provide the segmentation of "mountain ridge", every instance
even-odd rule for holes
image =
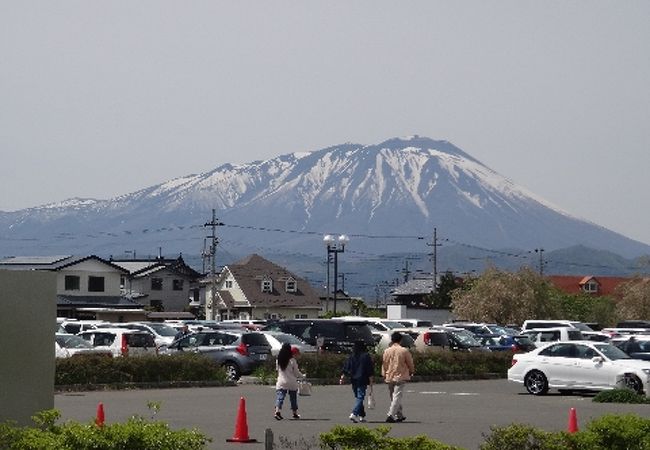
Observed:
[[[294,152],[265,160],[235,165],[228,162],[206,172],[182,176],[126,194],[103,200],[79,197],[13,212],[0,212],[0,233],[2,253],[13,254],[20,249],[35,251],[44,247],[26,245],[26,239],[48,236],[47,248],[60,251],[71,245],[86,253],[97,251],[115,253],[126,246],[159,246],[163,243],[171,251],[189,251],[190,242],[181,236],[189,230],[199,231],[215,209],[221,222],[242,226],[219,230],[226,241],[255,253],[259,248],[320,254],[323,247],[318,233],[343,233],[353,235],[402,236],[430,236],[434,228],[451,241],[492,248],[546,248],[550,250],[581,244],[593,248],[617,252],[628,258],[650,253],[650,246],[571,215],[502,176],[448,141],[413,136],[406,138],[392,138],[378,144],[368,145],[346,143],[308,152]],[[385,253],[423,250],[422,240],[395,239],[383,240],[379,246]],[[378,249],[377,240],[359,237],[350,246],[361,252]],[[171,230],[164,239],[156,239],[155,233],[138,233],[138,230],[156,230],[162,228]],[[266,228],[267,236],[256,236],[252,228]],[[116,236],[84,238],[98,233],[111,233]],[[200,244],[195,242],[194,252],[200,252]],[[271,235],[270,229],[283,230]]]

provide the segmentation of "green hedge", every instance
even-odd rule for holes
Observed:
[[[56,365],[55,385],[83,385],[129,383],[163,383],[208,381],[226,384],[226,375],[223,369],[211,360],[201,355],[193,354],[179,354],[179,355],[124,357],[111,358],[103,356],[81,355],[70,358],[57,358]]]
[[[479,378],[494,375],[505,377],[511,364],[512,352],[488,352],[474,353],[443,351],[433,352],[413,352],[414,363],[416,370],[416,377],[443,379],[461,376]],[[301,354],[297,359],[301,371],[306,372],[311,379],[320,379],[324,381],[337,382],[347,355],[327,353],[319,354],[309,354]],[[266,362],[265,366],[256,371],[256,375],[263,381],[268,381],[275,377],[275,359],[272,358]],[[378,379],[381,375],[381,354],[372,354],[375,370],[375,375]]]
[[[222,368],[209,359],[197,354],[179,354],[167,356],[149,356],[118,358],[91,355],[57,359],[55,382],[56,386],[90,386],[107,384],[209,382],[227,384],[226,375]],[[509,352],[481,353],[468,353],[444,351],[423,353],[413,353],[417,378],[446,379],[456,377],[480,378],[490,375],[505,377],[513,354]],[[319,379],[325,382],[337,382],[343,364],[347,356],[340,354],[324,353],[322,354],[302,354],[298,360],[300,369],[312,379]],[[276,377],[275,358],[270,358],[264,365],[255,371],[255,375],[263,382],[269,383]],[[381,355],[372,354],[376,376],[378,380],[381,373]]]

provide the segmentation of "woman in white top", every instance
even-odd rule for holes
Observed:
[[[288,392],[294,419],[299,419],[297,399],[298,383],[298,379],[306,377],[299,371],[296,359],[293,356],[291,345],[288,343],[284,343],[281,348],[278,355],[276,365],[278,375],[276,385],[276,391],[275,412],[274,417],[278,420],[282,420],[281,410],[283,405],[284,400]]]

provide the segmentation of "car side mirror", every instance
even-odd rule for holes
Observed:
[[[592,362],[596,364],[599,364],[603,363],[604,360],[603,359],[601,356],[595,356],[592,358]]]

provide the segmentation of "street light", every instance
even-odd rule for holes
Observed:
[[[334,255],[334,284],[333,307],[333,315],[337,314],[336,313],[338,282],[338,253],[343,253],[346,245],[349,241],[349,238],[345,235],[341,235],[337,237],[330,235],[324,235],[323,241],[327,249],[327,258],[328,276],[329,274],[330,253]],[[327,298],[329,302],[329,279],[328,282],[328,294]]]

